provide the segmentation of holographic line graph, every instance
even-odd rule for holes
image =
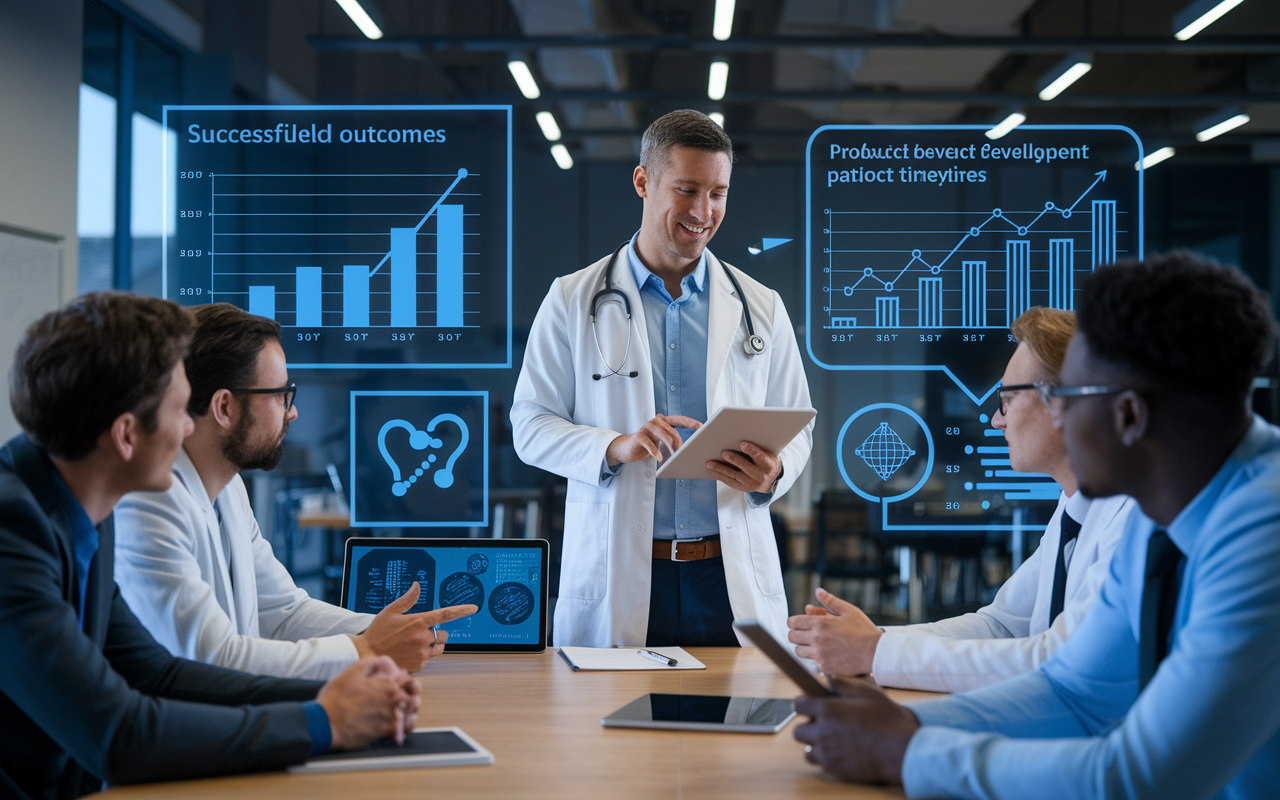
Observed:
[[[1052,201],[1046,202],[1043,209],[1026,225],[1018,225],[1005,216],[1001,208],[995,208],[987,219],[980,224],[969,228],[944,259],[935,265],[928,262],[922,257],[922,251],[918,249],[911,250],[912,257],[892,281],[885,281],[875,275],[871,268],[863,269],[863,276],[854,284],[843,289],[847,297],[868,278],[880,283],[884,291],[893,291],[895,286],[905,273],[914,266],[917,261],[930,269],[931,274],[938,275],[943,267],[968,240],[981,234],[988,224],[996,220],[1002,220],[1008,223],[1019,236],[1024,236],[1037,224],[1042,217],[1051,212],[1059,212],[1063,219],[1069,219],[1078,205],[1100,182],[1105,181],[1107,170],[1096,172],[1094,182],[1067,208],[1060,208]],[[841,212],[829,211],[828,214],[836,214]]]

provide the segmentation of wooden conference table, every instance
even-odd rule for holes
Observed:
[[[837,783],[804,760],[802,746],[792,737],[796,719],[777,735],[707,733],[603,728],[598,720],[644,693],[728,694],[765,697],[794,697],[798,690],[755,648],[687,648],[709,668],[704,670],[574,673],[554,648],[535,655],[444,655],[418,675],[423,691],[422,727],[459,726],[494,754],[494,765],[309,775],[269,773],[196,781],[121,787],[108,791],[108,798],[202,798],[344,800],[375,798],[545,798],[553,800],[584,798],[847,798],[901,797],[901,791]],[[928,693],[890,690],[890,695],[903,701],[933,696]]]

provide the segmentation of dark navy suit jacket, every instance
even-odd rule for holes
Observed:
[[[52,477],[53,465],[43,450],[21,435],[0,448],[0,797],[71,798],[102,788],[102,784],[180,779],[279,768],[306,760],[312,746],[301,701],[314,699],[322,683],[259,677],[176,658],[158,644],[129,609],[113,580],[114,530],[111,516],[98,525],[100,545],[89,570],[83,633],[77,616],[78,594],[72,538]]]

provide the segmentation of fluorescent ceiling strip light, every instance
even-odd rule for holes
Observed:
[[[1206,142],[1243,125],[1250,121],[1249,115],[1244,113],[1238,113],[1223,120],[1197,131],[1194,137],[1200,142]]]
[[[536,113],[535,118],[545,137],[548,141],[555,142],[561,138],[561,131],[553,114],[547,110]]]
[[[716,40],[723,41],[730,38],[735,10],[735,0],[716,0],[713,25],[713,36]]]
[[[1191,38],[1203,30],[1240,4],[1244,0],[1201,0],[1188,6],[1174,17],[1175,38],[1181,41],[1185,41]]]
[[[572,168],[574,164],[573,159],[566,147],[562,144],[556,144],[551,147],[551,153],[557,164],[562,170],[568,170]]]
[[[719,101],[724,97],[726,89],[729,66],[725,61],[716,61],[711,64],[709,72],[708,89],[708,95],[711,100]]]
[[[1092,69],[1092,64],[1087,55],[1079,54],[1074,54],[1060,63],[1048,75],[1057,75],[1039,90],[1038,96],[1041,101],[1051,101]]]
[[[526,99],[534,100],[540,98],[540,90],[527,64],[521,60],[513,60],[508,62],[508,67],[521,92]]]
[[[366,11],[358,0],[336,0],[337,3],[359,29],[368,39],[376,40],[383,37],[383,32]]]
[[[988,138],[994,140],[1001,138],[1020,125],[1026,120],[1025,114],[1018,112],[1012,112],[1002,121],[984,133]]]
[[[1176,152],[1174,148],[1169,146],[1165,146],[1158,149],[1145,156],[1142,160],[1134,165],[1136,170],[1146,170],[1172,157]]]

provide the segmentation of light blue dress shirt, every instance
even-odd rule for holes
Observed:
[[[706,367],[708,340],[709,298],[707,291],[707,256],[705,250],[693,272],[681,280],[681,297],[673,298],[660,278],[647,269],[634,250],[638,232],[627,246],[628,260],[640,292],[649,344],[656,414],[684,415],[704,423],[707,419],[706,386]],[[715,480],[660,479],[656,482],[653,528],[654,539],[696,538],[719,534]],[[677,428],[683,440],[688,439],[693,430]]]
[[[640,292],[649,346],[656,414],[684,415],[705,423],[707,419],[706,380],[710,297],[707,288],[708,277],[707,254],[705,250],[693,272],[681,280],[681,297],[673,298],[662,281],[641,262],[635,249],[638,231],[627,245],[628,262]],[[660,479],[656,481],[653,529],[654,539],[699,538],[719,534],[716,480]],[[601,485],[606,486],[622,471],[623,464],[611,469],[605,462],[601,472]],[[751,492],[747,500],[754,508],[769,503],[773,493]],[[683,440],[687,439],[694,431],[677,428]]]
[[[1039,670],[974,692],[910,706],[923,724],[910,742],[903,765],[904,788],[909,797],[1012,798],[1272,798],[1280,795],[1280,429],[1256,418],[1250,430],[1212,480],[1167,528],[1170,538],[1187,557],[1172,633],[1172,649],[1144,691],[1138,695],[1138,635],[1147,543],[1156,524],[1142,514],[1133,514],[1116,553],[1099,601],[1079,629]]]

